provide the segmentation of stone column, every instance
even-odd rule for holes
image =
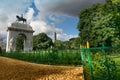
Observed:
[[[27,38],[24,43],[24,51],[31,51],[33,48],[33,39],[32,38],[33,34],[32,33],[28,33],[27,36]]]
[[[8,29],[7,34],[7,39],[6,52],[15,51],[16,51],[16,37],[14,37],[18,34],[13,31],[9,31]]]
[[[6,48],[6,52],[9,52],[10,50],[10,45],[9,47],[10,43],[10,33],[11,32],[7,31],[7,41]]]

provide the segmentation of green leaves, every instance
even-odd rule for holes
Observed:
[[[120,23],[119,25],[120,19],[120,13],[119,15],[120,10],[118,4],[113,4],[111,0],[106,0],[106,3],[93,5],[90,8],[82,10],[80,13],[79,17],[80,19],[78,25],[78,30],[81,32],[79,33],[81,40],[81,44],[85,45],[87,40],[88,41],[91,43],[91,46],[100,46],[99,43],[103,40],[105,41],[108,46],[114,45],[114,42],[116,42],[112,40],[117,37],[118,37],[119,34],[120,36]],[[109,38],[109,43],[107,42],[108,40]],[[120,4],[120,1],[119,2]],[[119,46],[119,43],[118,44]]]
[[[46,49],[53,45],[52,39],[48,37],[45,33],[41,33],[39,34],[34,36],[33,39],[33,49],[36,50],[42,49]]]
[[[25,37],[22,35],[18,35],[16,38],[16,50],[19,51],[23,50],[24,46]]]

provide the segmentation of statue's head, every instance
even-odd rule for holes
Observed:
[[[16,14],[16,18],[19,18],[18,14],[17,16]]]

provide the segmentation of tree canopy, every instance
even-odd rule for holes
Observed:
[[[66,41],[56,40],[54,44],[54,47],[60,49],[78,49],[80,46],[80,37],[75,37],[77,38],[72,38],[68,40],[70,41]]]
[[[33,49],[36,50],[42,49],[46,49],[53,45],[52,39],[49,37],[44,33],[40,33],[40,34],[33,36]]]
[[[106,2],[104,3],[92,5],[90,8],[84,9],[81,11],[80,10],[79,19],[78,27],[77,27],[80,32],[79,35],[81,39],[81,44],[85,45],[87,41],[89,41],[92,47],[93,46],[100,46],[102,41],[104,41],[106,46],[119,45],[120,39],[119,40],[120,34],[120,23],[119,25],[120,21],[120,8],[119,4],[117,4],[119,1],[116,0],[116,1],[112,2],[111,0],[106,0]],[[117,2],[117,3],[115,2],[117,1]]]

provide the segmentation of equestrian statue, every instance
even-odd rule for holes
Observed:
[[[27,21],[24,17],[23,19],[23,15],[22,13],[21,17],[17,15],[16,16],[17,20],[15,21],[19,21],[17,22],[22,21],[24,22],[22,23],[26,23]]]

